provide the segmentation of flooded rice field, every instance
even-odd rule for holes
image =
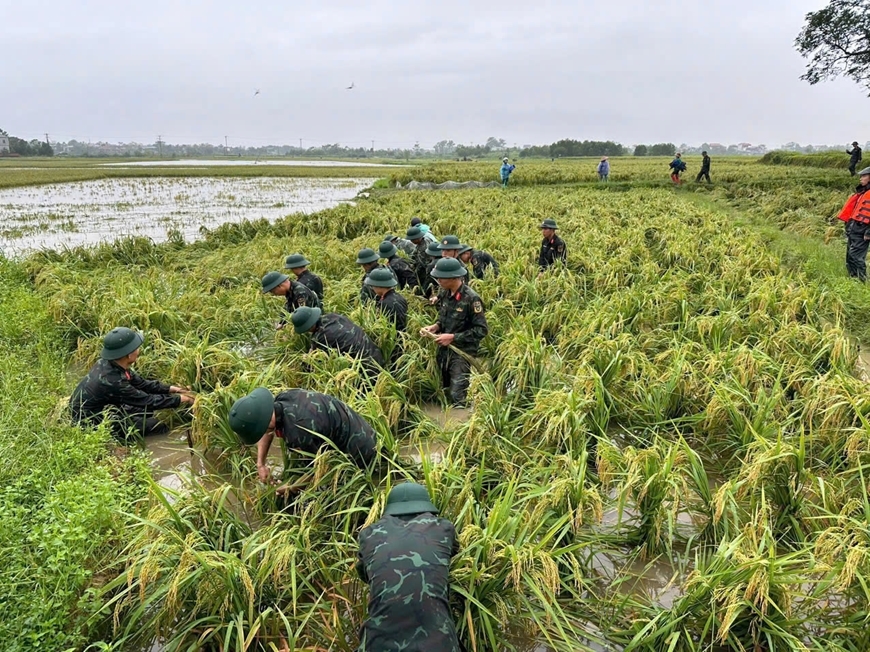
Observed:
[[[212,160],[190,159],[181,159],[177,160],[161,160],[109,163],[100,164],[106,167],[209,167],[232,166],[249,166],[253,165],[270,166],[319,167],[384,167],[385,164],[364,162],[321,160],[284,160],[278,159],[258,160],[242,159],[218,159]],[[390,167],[412,167],[404,165],[397,165],[390,164]]]
[[[180,231],[187,240],[197,239],[201,228],[213,228],[223,224],[259,219],[274,220],[293,213],[313,213],[352,199],[372,183],[372,179],[286,178],[132,178],[102,180],[0,189],[0,252],[8,258],[44,248],[63,248],[114,240],[126,236],[147,236],[157,241],[165,240],[170,229]]]

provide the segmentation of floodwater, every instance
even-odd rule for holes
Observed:
[[[115,240],[127,236],[145,236],[157,241],[165,240],[170,229],[178,230],[188,242],[199,237],[201,228],[214,228],[222,224],[261,219],[275,220],[293,213],[311,214],[351,200],[371,184],[371,179],[291,178],[163,178],[112,179],[0,189],[0,252],[9,257],[45,248],[71,247]]]
[[[254,165],[265,166],[323,167],[385,167],[385,164],[375,163],[345,161],[272,159],[264,160],[234,159],[199,160],[195,159],[174,159],[172,160],[162,160],[127,162],[105,163],[100,165],[106,167],[209,167],[232,166],[250,166]],[[411,167],[413,166],[389,164],[389,167]]]

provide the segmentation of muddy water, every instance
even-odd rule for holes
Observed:
[[[181,178],[113,179],[4,189],[0,190],[0,252],[9,257],[44,248],[70,247],[114,240],[127,236],[144,236],[159,241],[165,240],[170,229],[180,231],[188,242],[199,237],[201,228],[213,228],[223,224],[263,218],[272,221],[292,213],[313,213],[352,199],[362,190],[371,185],[371,179],[285,178],[229,178]]]

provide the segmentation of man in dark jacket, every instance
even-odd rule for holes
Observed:
[[[377,296],[377,306],[380,312],[386,316],[395,326],[397,331],[404,331],[406,327],[408,305],[406,299],[394,289],[397,285],[397,281],[387,269],[374,269],[367,277],[365,282]]]
[[[850,162],[849,167],[850,175],[853,176],[856,174],[856,169],[858,165],[862,160],[862,150],[857,141],[852,142],[852,149],[845,152],[850,156]]]
[[[395,273],[391,268],[380,265],[378,253],[369,248],[364,248],[358,252],[356,263],[362,267],[364,271],[360,293],[360,301],[363,303],[376,299],[376,295],[370,286],[366,285],[365,281],[373,270],[378,269],[388,269],[395,279]]]
[[[257,460],[258,476],[262,482],[268,482],[271,474],[267,462],[267,456],[275,436],[281,439],[286,447],[315,455],[325,445],[331,444],[346,454],[361,468],[370,467],[376,456],[376,434],[370,425],[358,414],[340,400],[321,393],[299,389],[286,390],[273,397],[270,391],[264,388],[259,388],[235,402],[229,413],[229,425],[246,445],[257,445]]]
[[[285,260],[285,269],[289,269],[296,277],[298,281],[313,291],[321,302],[323,300],[324,292],[323,283],[319,276],[312,273],[308,268],[311,263],[300,253],[289,255]]]
[[[84,426],[97,426],[107,417],[112,419],[112,433],[118,440],[125,440],[131,430],[140,436],[146,436],[166,433],[169,429],[151,414],[156,410],[179,407],[182,403],[191,405],[194,400],[187,388],[167,385],[153,380],[145,380],[130,368],[138,358],[144,338],[141,334],[128,328],[119,327],[112,330],[105,336],[100,358],[76,387],[71,396],[69,404],[73,422]]]
[[[428,244],[422,231],[419,226],[412,226],[407,230],[406,235],[408,239],[415,247],[414,253],[411,257],[411,266],[416,278],[418,288],[422,288],[425,284],[426,280],[425,275],[428,262],[428,257],[426,254]]]
[[[360,326],[355,324],[345,316],[335,313],[324,313],[318,308],[301,307],[292,314],[291,318],[296,334],[311,333],[311,349],[334,350],[362,361],[370,378],[374,378],[384,366],[384,359],[380,350]]]
[[[423,286],[423,295],[427,298],[431,298],[437,294],[438,287],[437,280],[430,275],[438,260],[442,258],[439,242],[429,243],[426,252],[428,260],[426,267],[426,280]]]
[[[711,160],[706,151],[702,151],[702,164],[699,172],[696,178],[696,183],[700,183],[701,179],[706,178],[706,183],[711,183],[710,173],[710,168]]]
[[[542,232],[543,238],[539,255],[538,263],[540,271],[539,276],[545,272],[550,267],[559,262],[566,265],[567,257],[567,248],[565,243],[556,233],[558,227],[554,219],[544,219],[539,228]]]
[[[488,269],[491,269],[491,273],[493,277],[499,276],[499,267],[497,262],[491,255],[484,251],[474,249],[468,245],[462,245],[458,253],[458,259],[466,266],[471,265],[474,276],[478,279],[483,279]]]
[[[480,344],[488,331],[482,298],[464,282],[468,272],[457,259],[440,259],[431,273],[443,290],[439,304],[439,318],[435,324],[420,329],[420,335],[434,339],[439,346],[437,356],[442,376],[442,385],[449,389],[453,406],[465,408],[471,367],[470,358],[478,354]]]
[[[870,191],[870,166],[860,171],[860,185],[856,186],[856,191],[845,204],[839,215],[839,219],[845,222],[845,230],[848,241],[846,256],[846,265],[849,276],[857,279],[862,282],[866,282],[866,258],[870,241]]]
[[[277,271],[273,271],[266,274],[261,281],[262,293],[285,297],[285,309],[288,316],[300,306],[321,307],[318,296],[306,286]],[[287,318],[283,316],[276,328],[281,329],[286,325]]]
[[[409,264],[404,259],[400,258],[395,245],[388,241],[383,241],[379,246],[379,258],[387,260],[387,264],[395,274],[400,289],[417,287],[417,279]]]
[[[361,579],[369,585],[368,615],[361,628],[359,652],[394,652],[400,650],[411,652],[461,652],[449,604],[449,562],[459,551],[455,527],[449,520],[439,517],[425,487],[415,483],[403,483],[394,487],[388,495],[382,518],[360,532],[357,571]]]

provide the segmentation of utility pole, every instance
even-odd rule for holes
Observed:
[[[301,138],[299,138],[299,147],[301,151],[303,148],[303,139]]]
[[[49,139],[49,134],[47,133],[45,133],[45,140],[46,144],[50,146]]]
[[[228,155],[228,138],[225,134],[225,155]]]
[[[374,152],[374,145],[375,141],[373,140],[371,140],[371,151]]]
[[[162,136],[158,134],[156,143],[158,147],[159,157],[162,158],[163,156],[162,147],[163,145]]]

